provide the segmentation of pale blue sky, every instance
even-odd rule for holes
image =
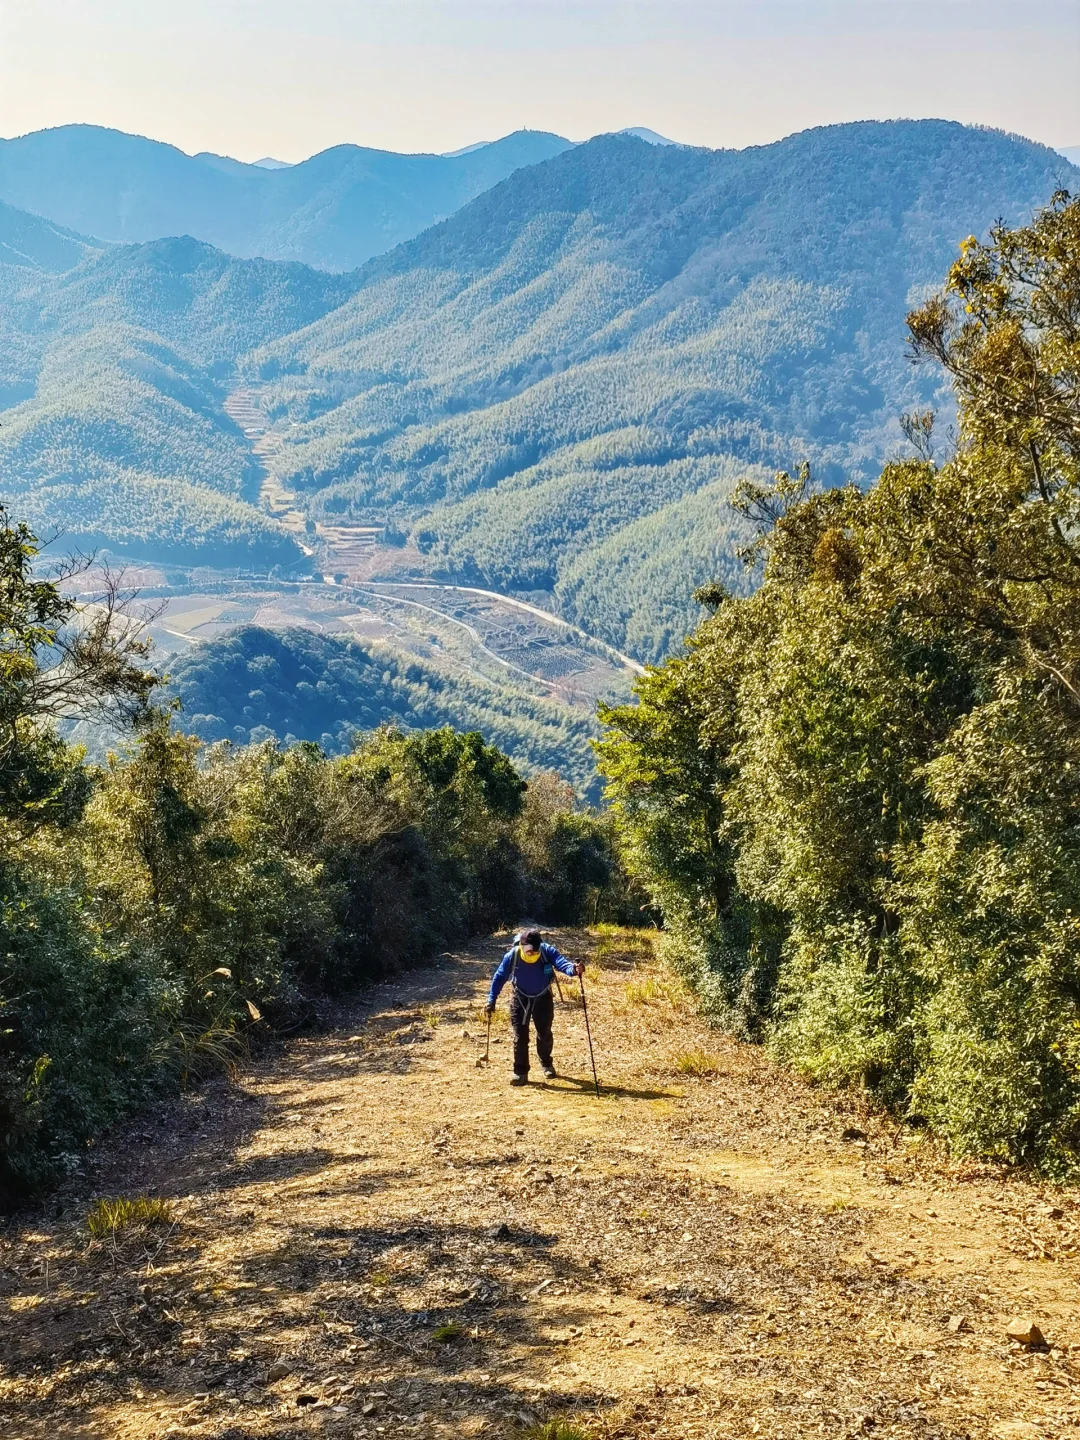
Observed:
[[[253,0],[0,0],[0,135],[85,120],[169,140],[187,150],[211,149],[251,160],[269,153],[293,161],[342,140],[401,150],[443,151],[527,126],[578,137],[642,124],[689,143],[735,146],[764,142],[812,125],[862,118],[942,116],[1014,130],[1053,145],[1080,145],[1080,0],[693,0]]]

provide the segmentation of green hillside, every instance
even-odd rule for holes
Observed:
[[[302,559],[297,543],[253,503],[261,474],[240,431],[222,409],[227,385],[239,353],[325,314],[351,292],[349,281],[299,265],[237,260],[187,238],[139,246],[96,248],[31,217],[0,212],[0,233],[36,242],[37,267],[0,264],[0,338],[5,342],[0,398],[10,405],[0,418],[0,488],[15,510],[46,534],[61,531],[66,540],[100,545],[143,557],[221,564],[292,565]],[[54,273],[68,259],[75,267]]]
[[[1075,173],[1057,153],[1015,137],[945,122],[889,122],[834,126],[740,152],[650,146],[626,135],[600,138],[512,176],[441,225],[365,267],[355,296],[314,325],[256,351],[246,362],[289,427],[281,478],[306,493],[316,516],[411,523],[422,546],[444,559],[447,570],[499,587],[551,587],[567,617],[652,660],[693,620],[688,594],[715,569],[716,538],[725,528],[723,486],[748,467],[773,468],[809,459],[824,481],[869,480],[884,455],[901,441],[897,415],[919,403],[951,404],[903,355],[903,315],[944,270],[960,239],[1000,218],[1021,221]],[[603,572],[608,559],[643,543],[661,562],[654,581],[612,586]],[[684,556],[688,498],[708,489],[712,539]],[[619,546],[613,537],[648,516],[660,517]]]
[[[73,229],[124,244],[189,234],[238,256],[300,261],[328,270],[347,271],[422,231],[522,166],[534,164],[567,148],[570,142],[548,133],[523,130],[455,155],[407,155],[350,145],[335,146],[298,164],[272,170],[207,153],[191,156],[168,144],[98,126],[68,125],[0,141],[0,199]]]
[[[228,739],[241,745],[274,737],[282,741],[312,740],[330,754],[349,752],[356,733],[392,723],[406,729],[431,729],[446,725],[482,732],[486,741],[503,749],[526,775],[556,768],[586,794],[596,790],[596,775],[590,741],[596,731],[586,718],[513,684],[498,684],[432,667],[382,645],[366,645],[297,628],[281,633],[247,625],[224,637],[205,642],[170,662],[169,691],[183,703],[182,727],[206,741]]]
[[[184,235],[139,245],[110,247],[70,272],[49,282],[41,291],[39,324],[42,329],[77,333],[109,320],[143,327],[178,345],[191,360],[226,372],[244,351],[307,325],[337,307],[356,291],[353,277],[326,274],[297,263],[239,259]]]
[[[65,273],[104,248],[97,243],[67,231],[49,221],[0,203],[0,411],[32,395],[41,353],[41,341],[36,335],[37,325],[34,298],[46,276]]]

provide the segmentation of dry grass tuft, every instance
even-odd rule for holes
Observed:
[[[175,1223],[176,1217],[172,1203],[161,1198],[139,1197],[133,1198],[100,1199],[91,1208],[87,1216],[87,1226],[92,1237],[100,1239],[109,1237],[124,1229],[136,1226],[169,1225]]]
[[[714,1077],[722,1073],[720,1057],[702,1049],[694,1049],[677,1054],[675,1058],[675,1068],[681,1074],[705,1078]]]
[[[624,987],[624,997],[630,1004],[667,1004],[674,1007],[680,1003],[681,997],[677,983],[672,978],[662,975],[647,975],[640,979],[631,981]]]
[[[184,1024],[178,1025],[156,1046],[156,1059],[158,1064],[176,1074],[183,1086],[223,1071],[236,1079],[239,1061],[248,1053],[245,1041],[230,1023],[212,1025],[206,1028]]]

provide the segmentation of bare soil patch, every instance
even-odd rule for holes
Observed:
[[[773,1067],[759,1050],[718,1037],[634,940],[562,933],[563,949],[594,958],[586,976],[603,1096],[593,1095],[580,1008],[567,985],[556,1015],[556,1062],[566,1078],[511,1090],[504,1002],[493,1035],[491,1068],[476,1068],[484,1037],[481,997],[506,937],[495,937],[338,1009],[325,1031],[273,1047],[243,1073],[143,1115],[99,1153],[92,1183],[58,1218],[11,1222],[0,1234],[0,1433],[13,1439],[195,1435],[231,1440],[372,1436],[515,1436],[550,1418],[573,1419],[594,1437],[795,1437],[870,1435],[938,1440],[1070,1436],[1080,1427],[1080,1296],[1077,1289],[1080,1212],[1076,1198],[985,1167],[950,1166],[849,1099],[828,1097]],[[146,1196],[168,1203],[109,1236],[92,1238],[85,1222],[93,1199]],[[1031,1349],[1006,1336],[1014,1316],[1034,1319],[1048,1343]]]

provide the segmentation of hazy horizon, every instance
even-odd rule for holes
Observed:
[[[0,0],[0,134],[11,136],[72,123],[96,124],[146,136],[194,153],[208,150],[251,162],[270,155],[292,163],[342,142],[410,153],[442,153],[528,127],[579,139],[632,126],[645,126],[684,144],[740,148],[816,126],[859,119],[946,118],[1013,131],[1059,149],[1080,144],[1080,0],[756,0],[589,0],[572,6],[559,0],[309,0],[302,10],[289,0],[84,0],[39,0],[32,8]]]
[[[363,140],[337,141],[328,146],[322,147],[322,151],[314,151],[307,155],[300,155],[295,160],[283,161],[280,157],[265,155],[249,159],[231,154],[221,147],[208,146],[198,151],[187,150],[174,141],[162,136],[152,136],[138,131],[120,131],[118,127],[97,126],[91,121],[80,121],[76,122],[63,122],[59,125],[42,127],[35,130],[0,136],[0,141],[21,139],[31,134],[39,134],[49,130],[65,128],[81,125],[91,128],[111,129],[116,133],[125,133],[153,143],[166,145],[179,150],[193,158],[199,155],[211,155],[248,164],[257,165],[265,161],[274,162],[267,165],[267,169],[289,168],[339,145],[350,144],[363,148],[385,150],[386,147],[367,146]],[[503,135],[491,136],[458,149],[449,151],[411,151],[387,152],[392,153],[422,155],[436,155],[446,158],[454,158],[467,152],[481,148],[485,145],[497,143],[515,133],[511,131]],[[1052,145],[1048,146],[1067,158],[1075,165],[1080,165],[1080,146]],[[598,136],[565,136],[561,137],[575,144],[585,143]],[[675,136],[657,137],[674,144],[691,144],[694,142],[686,142]],[[799,132],[795,131],[783,136],[777,136],[774,141],[750,142],[765,144],[777,143]],[[907,120],[913,117],[899,115],[886,117],[867,117],[867,118],[887,120]],[[639,126],[620,127],[623,133],[652,128]],[[917,118],[950,121],[956,118],[948,116],[928,116]],[[748,146],[726,147],[735,149],[752,148]],[[531,129],[534,127],[519,127],[519,129]],[[817,127],[808,126],[801,128],[810,129]],[[837,123],[859,123],[857,122],[833,122]],[[596,132],[601,134],[614,132]],[[560,132],[545,132],[558,134]]]

